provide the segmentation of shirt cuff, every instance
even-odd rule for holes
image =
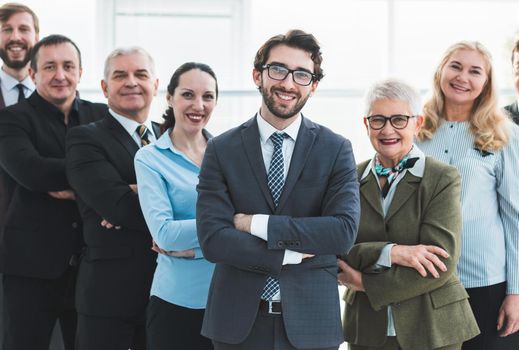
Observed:
[[[391,261],[391,248],[397,244],[387,244],[382,250],[380,255],[379,258],[375,264],[376,265],[390,268],[392,264]]]
[[[301,253],[289,250],[285,250],[284,258],[283,261],[282,265],[293,264],[299,264],[301,263],[303,258],[303,254]]]
[[[269,215],[259,214],[257,214],[252,216],[251,225],[251,234],[266,241],[268,240],[268,225]]]

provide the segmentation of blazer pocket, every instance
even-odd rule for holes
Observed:
[[[85,253],[84,257],[86,261],[106,260],[121,259],[127,258],[133,256],[133,251],[131,247],[123,246],[116,247],[87,247]]]
[[[455,281],[447,284],[429,293],[433,307],[437,309],[450,304],[464,300],[469,298],[468,294],[465,289],[459,281]]]
[[[346,290],[343,296],[343,299],[347,304],[352,305],[354,302],[356,294],[356,292],[351,290]]]

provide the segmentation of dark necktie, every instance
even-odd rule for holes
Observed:
[[[387,177],[386,182],[382,189],[382,195],[385,199],[387,195],[392,184],[396,178],[403,170],[408,169],[413,167],[419,158],[417,157],[410,158],[409,156],[405,156],[395,167],[391,167],[385,168],[380,162],[377,155],[375,161],[375,170],[376,174],[380,177]]]
[[[284,186],[284,162],[282,150],[283,141],[288,135],[284,133],[276,133],[271,134],[270,138],[274,145],[274,149],[269,168],[268,174],[267,176],[268,184],[275,206],[278,206],[280,197]],[[269,276],[260,299],[267,300],[271,300],[279,292],[279,281],[275,278]]]
[[[16,85],[16,86],[18,90],[18,98],[17,102],[19,103],[25,100],[24,87],[24,85],[20,83]]]
[[[141,146],[145,146],[149,144],[150,142],[148,136],[149,131],[145,125],[139,125],[137,128],[137,133],[139,134],[141,142]]]

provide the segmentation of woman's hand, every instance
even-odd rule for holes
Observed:
[[[362,275],[360,271],[354,269],[348,265],[344,260],[338,259],[337,264],[341,271],[338,275],[338,283],[345,286],[349,289],[356,291],[365,291],[364,286],[362,280]]]
[[[449,254],[443,249],[439,247],[431,245],[394,245],[391,250],[391,263],[407,267],[413,268],[423,277],[427,277],[427,270],[434,278],[439,278],[438,268],[443,272],[447,271],[447,267],[445,265],[438,257],[449,258]]]

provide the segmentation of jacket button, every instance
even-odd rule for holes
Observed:
[[[284,243],[282,241],[278,241],[277,246],[280,247],[284,247]]]
[[[77,222],[73,222],[71,226],[73,227],[71,228],[77,229],[79,225],[78,224]]]

